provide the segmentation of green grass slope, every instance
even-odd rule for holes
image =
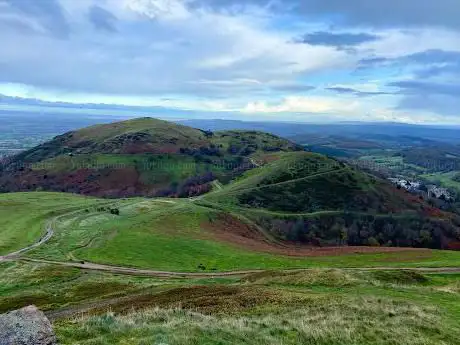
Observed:
[[[57,216],[86,207],[93,207],[98,204],[107,202],[98,199],[59,193],[12,193],[0,195],[0,218],[2,222],[0,229],[0,255],[4,255],[18,250],[36,242],[46,231],[46,224]]]
[[[90,198],[74,195],[41,192],[33,193],[4,194],[0,196],[0,212],[5,223],[10,225],[7,232],[2,233],[2,238],[14,238],[3,250],[3,254],[38,240],[43,232],[45,220],[59,216],[53,224],[54,236],[47,242],[23,255],[27,257],[60,261],[88,261],[98,263],[175,271],[205,271],[209,272],[234,270],[317,267],[392,266],[460,266],[460,252],[421,250],[407,250],[389,251],[385,248],[338,250],[307,249],[299,251],[269,243],[251,224],[249,220],[241,219],[231,213],[196,205],[192,201],[177,199],[145,199],[141,198],[112,200]],[[35,210],[41,207],[45,210],[38,223]],[[35,223],[35,236],[30,230],[30,225]],[[110,213],[117,208],[119,215]],[[20,221],[16,215],[21,215]]]
[[[61,135],[30,150],[21,153],[5,162],[0,169],[0,190],[5,192],[42,190],[71,192],[97,196],[119,197],[132,196],[188,196],[201,194],[211,189],[210,182],[216,179],[227,182],[244,171],[253,167],[253,157],[262,157],[268,153],[301,150],[298,146],[288,141],[266,133],[248,131],[208,132],[169,122],[150,118],[141,118],[116,123],[93,126]]]

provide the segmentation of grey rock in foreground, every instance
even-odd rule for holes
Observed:
[[[0,315],[0,345],[56,345],[57,343],[56,338],[51,325],[44,313],[39,310],[34,306],[29,306],[18,310],[13,311]]]

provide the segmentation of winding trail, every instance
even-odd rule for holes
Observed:
[[[54,220],[52,221],[48,221],[46,227],[46,232],[44,236],[42,237],[36,242],[26,247],[14,252],[7,254],[4,256],[0,256],[0,262],[14,259],[18,257],[22,254],[45,243],[53,236],[54,232],[54,231],[51,225]]]
[[[261,269],[243,270],[219,272],[179,272],[155,270],[144,269],[122,266],[117,266],[93,263],[89,262],[66,262],[38,259],[22,258],[21,261],[40,263],[70,267],[88,270],[103,271],[118,274],[124,274],[138,276],[148,276],[164,278],[207,278],[230,277],[238,277],[263,272],[268,270]],[[286,269],[278,270],[281,272],[306,272],[314,270],[321,270],[336,269],[358,271],[391,270],[409,270],[430,273],[460,273],[460,267],[382,267],[322,267],[306,268]]]
[[[51,219],[46,222],[46,232],[44,236],[34,243],[28,246],[14,252],[5,255],[0,257],[0,263],[4,261],[9,261],[13,260],[17,258],[22,254],[33,249],[38,247],[44,244],[51,239],[54,234],[53,224],[55,224],[59,219],[83,211],[80,209],[66,213],[62,214]]]

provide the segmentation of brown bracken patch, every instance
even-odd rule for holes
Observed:
[[[84,305],[57,310],[47,313],[48,317],[53,320],[72,317],[82,313],[89,315],[103,314],[108,310],[122,314],[131,312],[134,310],[140,310],[154,307],[187,309],[209,314],[224,314],[243,311],[266,305],[275,305],[282,306],[297,305],[310,299],[305,294],[279,292],[273,289],[261,287],[249,287],[221,285],[212,285],[208,286],[196,286],[175,288],[161,292],[155,291],[150,292],[146,291],[139,294],[123,297],[110,299]]]
[[[257,229],[229,215],[221,214],[214,220],[201,223],[201,227],[206,230],[213,239],[220,241],[229,243],[238,247],[253,251],[281,255],[302,257],[309,256],[313,257],[318,256],[327,256],[353,254],[378,253],[410,253],[410,257],[415,258],[417,254],[423,257],[427,257],[431,256],[431,250],[427,249],[391,247],[342,246],[328,247],[317,247],[286,242],[271,242]]]

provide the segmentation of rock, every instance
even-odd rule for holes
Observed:
[[[57,341],[50,322],[44,314],[34,306],[32,305],[0,315],[0,345],[56,345]]]

